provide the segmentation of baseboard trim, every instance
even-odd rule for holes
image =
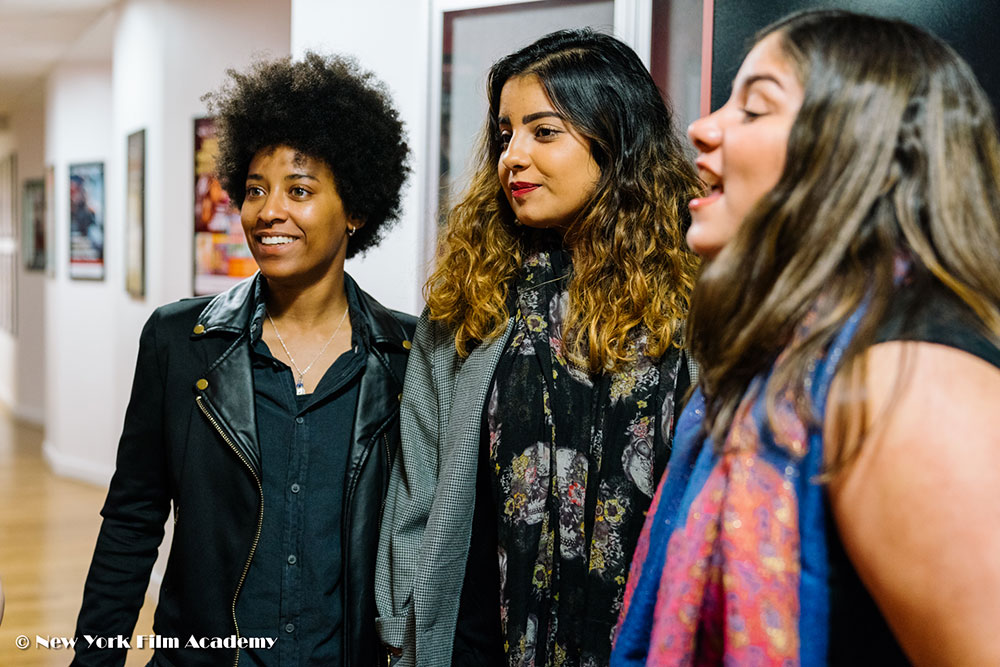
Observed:
[[[43,456],[55,474],[104,487],[108,486],[114,472],[114,466],[110,466],[99,464],[87,459],[67,455],[59,451],[47,438],[43,443]]]
[[[29,424],[40,427],[44,427],[45,417],[43,408],[36,406],[31,406],[22,404],[16,406],[12,409],[12,413],[16,419]]]
[[[13,413],[14,398],[10,388],[3,383],[0,383],[0,405]]]

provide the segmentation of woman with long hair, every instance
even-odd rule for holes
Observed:
[[[681,349],[681,332],[698,262],[683,245],[687,201],[700,190],[692,169],[687,165],[662,96],[636,54],[613,37],[587,30],[556,31],[493,64],[488,81],[489,111],[476,170],[468,191],[451,213],[441,238],[437,265],[425,288],[428,306],[418,325],[402,401],[403,446],[393,469],[380,544],[377,588],[381,638],[401,655],[401,665],[600,664],[607,661],[628,565],[655,484],[668,459],[674,412],[689,381]]]
[[[633,565],[612,664],[1000,664],[1000,437],[1000,144],[991,107],[968,66],[942,41],[908,23],[836,11],[795,14],[763,30],[737,74],[729,102],[689,128],[709,194],[693,200],[689,244],[709,260],[695,290],[688,332],[701,377],[679,423],[671,463],[654,500]]]

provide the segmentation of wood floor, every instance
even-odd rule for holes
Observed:
[[[36,635],[44,637],[73,636],[85,578],[100,522],[99,512],[106,490],[53,475],[42,458],[42,433],[39,429],[17,423],[0,404],[0,579],[6,599],[6,607],[0,629],[0,665],[7,667],[68,665],[72,657],[70,651],[35,648]],[[152,602],[146,601],[133,636],[151,633]],[[127,665],[144,665],[151,657],[150,650],[131,650]],[[15,638],[22,634],[30,637],[31,647],[25,650],[15,648]]]

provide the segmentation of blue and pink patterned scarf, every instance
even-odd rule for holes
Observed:
[[[611,665],[825,665],[829,640],[830,595],[824,487],[816,480],[823,466],[822,428],[804,424],[796,413],[794,392],[786,391],[778,399],[776,428],[772,429],[766,414],[764,392],[767,376],[753,380],[738,409],[722,448],[701,432],[705,404],[700,390],[694,394],[678,423],[670,465],[656,493],[635,552],[611,661]],[[830,385],[857,327],[864,309],[858,309],[846,323],[822,358],[817,359],[807,384],[821,425]]]

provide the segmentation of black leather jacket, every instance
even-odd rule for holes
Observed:
[[[75,665],[122,665],[125,650],[89,648],[83,637],[131,637],[172,502],[174,513],[173,539],[154,620],[154,631],[161,639],[177,638],[180,647],[157,649],[152,664],[183,666],[235,664],[238,652],[232,648],[186,648],[189,638],[236,636],[235,603],[259,535],[262,516],[260,471],[249,338],[253,306],[262,279],[258,275],[215,297],[183,300],[157,309],[143,328],[133,386],[117,457],[117,466],[102,513],[104,518],[86,584],[78,625]],[[375,631],[374,572],[382,505],[391,463],[399,443],[399,398],[415,318],[389,311],[360,290],[348,275],[346,288],[354,291],[365,321],[355,328],[364,332],[368,358],[359,389],[343,498],[344,663],[351,667],[367,667],[379,661],[381,650]]]

